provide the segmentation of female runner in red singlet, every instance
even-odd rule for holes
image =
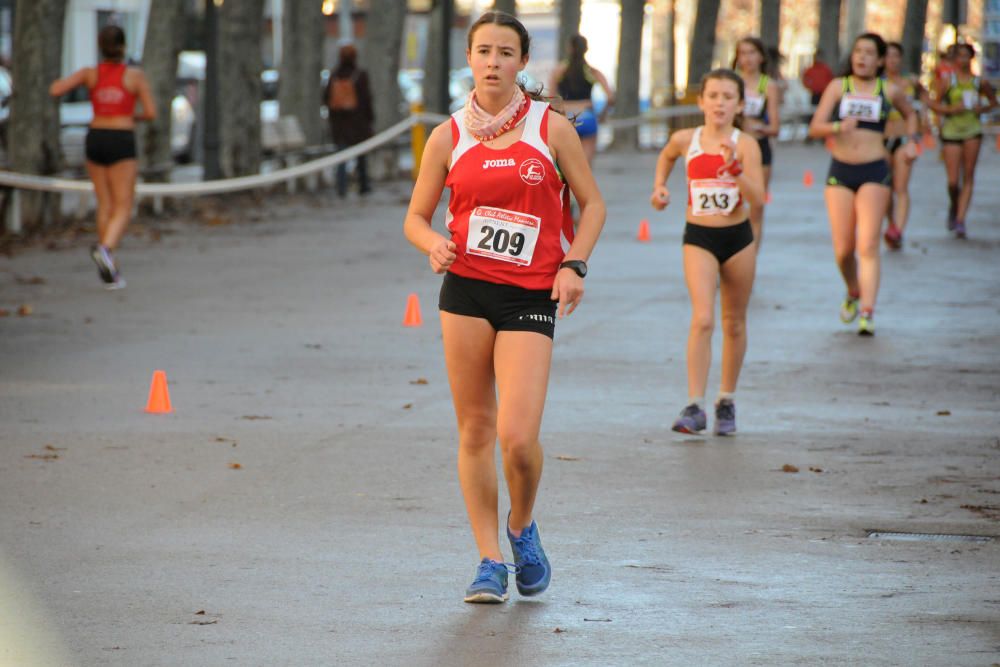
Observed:
[[[50,84],[50,96],[59,97],[79,86],[86,85],[90,91],[93,114],[86,140],[86,164],[97,198],[97,221],[98,244],[92,247],[91,255],[108,290],[123,288],[125,283],[112,256],[130,220],[137,172],[136,148],[134,130],[136,120],[154,120],[156,109],[147,79],[140,68],[128,66],[125,60],[125,34],[119,26],[109,25],[100,31],[97,40],[103,61],[96,67],[83,68]],[[142,114],[135,115],[135,101],[141,102]]]
[[[745,203],[752,207],[762,205],[765,195],[760,146],[754,136],[736,129],[736,120],[743,108],[745,98],[743,78],[731,70],[717,68],[703,77],[698,103],[704,114],[704,126],[673,133],[658,159],[650,204],[657,210],[662,210],[671,202],[666,183],[677,159],[686,157],[688,187],[683,252],[684,272],[692,306],[692,315],[687,347],[689,402],[671,428],[675,431],[692,434],[703,432],[707,425],[704,401],[711,358],[711,340],[714,329],[715,297],[717,285],[720,289],[723,336],[721,386],[715,409],[714,433],[727,436],[736,432],[734,396],[746,348],[746,312],[755,273],[756,246]]]
[[[530,38],[520,21],[502,11],[485,12],[469,29],[467,57],[476,84],[467,104],[430,133],[404,224],[406,238],[428,256],[431,268],[444,276],[439,302],[445,356],[459,432],[458,474],[481,563],[464,599],[468,602],[501,602],[507,599],[507,569],[499,547],[498,486],[494,458],[495,444],[499,438],[510,503],[505,529],[513,553],[518,591],[523,595],[539,594],[549,585],[551,570],[532,518],[544,457],[538,440],[549,375],[555,319],[572,313],[581,300],[587,261],[603,225],[606,210],[573,124],[526,93],[516,79],[528,62]],[[451,190],[446,218],[447,236],[431,228],[431,220],[445,185]],[[569,186],[580,205],[580,219],[575,235],[569,210]]]

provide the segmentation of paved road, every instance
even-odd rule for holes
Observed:
[[[536,514],[556,573],[544,597],[485,608],[460,602],[477,562],[455,475],[455,432],[434,307],[438,280],[400,235],[408,184],[385,186],[370,200],[274,195],[253,205],[135,226],[120,256],[129,287],[118,294],[101,291],[82,238],[68,237],[0,259],[0,308],[31,304],[32,315],[0,317],[0,665],[638,665],[746,664],[987,665],[1000,662],[1000,542],[874,540],[867,530],[1000,536],[1000,369],[999,156],[985,148],[968,242],[950,240],[944,231],[943,170],[933,154],[921,158],[914,177],[915,215],[904,252],[886,256],[876,338],[860,339],[836,319],[842,291],[832,260],[821,190],[801,185],[803,169],[826,172],[822,149],[784,145],[776,151],[776,175],[750,320],[750,347],[738,397],[741,435],[731,439],[685,438],[667,430],[686,397],[684,359],[688,306],[679,263],[681,223],[676,211],[655,216],[646,203],[655,155],[603,155],[596,164],[611,216],[592,263],[585,305],[558,327],[552,384],[543,429],[546,469]],[[143,413],[152,370],[167,371],[175,413],[163,417]],[[426,324],[413,330],[400,325],[409,292],[419,294]],[[652,219],[652,243],[633,240],[642,217]]]

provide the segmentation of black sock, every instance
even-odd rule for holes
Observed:
[[[959,197],[960,188],[956,185],[948,185],[948,193],[950,202],[949,207],[949,218],[953,218],[957,215],[958,195]]]

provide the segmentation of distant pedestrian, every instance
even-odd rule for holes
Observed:
[[[156,109],[147,79],[141,69],[127,65],[125,58],[125,34],[119,26],[108,25],[98,33],[98,45],[102,60],[96,67],[86,67],[52,83],[48,92],[54,97],[61,96],[84,84],[90,91],[93,116],[85,141],[86,167],[93,184],[97,202],[97,223],[98,243],[91,248],[91,256],[98,268],[99,274],[108,289],[125,288],[125,281],[112,254],[116,249],[130,221],[137,175],[137,153],[134,132],[135,122],[153,120],[156,115]],[[141,103],[142,113],[135,115],[136,99]]]
[[[972,45],[963,43],[954,46],[953,69],[947,77],[934,80],[935,95],[929,106],[942,118],[940,133],[947,176],[947,189],[949,200],[947,227],[959,238],[966,238],[966,216],[972,200],[974,180],[983,133],[980,117],[998,106],[995,90],[987,80],[972,73],[971,66],[975,51]]]
[[[338,64],[330,76],[324,97],[327,108],[332,140],[339,151],[359,143],[373,136],[374,109],[368,73],[357,65],[357,48],[349,44],[340,47]],[[360,194],[365,195],[371,191],[366,154],[356,157],[356,171]],[[345,197],[347,193],[347,163],[337,165],[336,178],[336,187],[339,197]]]
[[[603,119],[615,101],[614,91],[603,73],[590,65],[586,60],[585,56],[588,49],[588,41],[584,36],[577,34],[569,38],[568,45],[567,59],[559,64],[553,72],[549,84],[550,91],[555,90],[561,99],[563,109],[573,122],[586,154],[588,163],[592,164],[597,147],[598,121]],[[599,119],[594,110],[592,95],[594,86],[600,86],[606,97],[606,104]]]
[[[746,314],[755,274],[756,249],[747,206],[761,206],[765,196],[760,147],[755,137],[738,129],[738,115],[745,104],[744,79],[727,68],[709,72],[701,81],[698,104],[704,115],[704,125],[674,132],[658,157],[650,203],[657,210],[664,210],[671,198],[666,183],[677,159],[685,158],[687,183],[683,248],[684,273],[692,309],[687,345],[687,373],[688,403],[672,426],[673,431],[697,435],[707,427],[705,397],[711,360],[711,341],[715,326],[715,292],[720,291],[723,338],[721,384],[715,407],[714,433],[725,436],[736,433],[735,394],[747,345]]]
[[[883,78],[887,46],[882,37],[874,33],[863,33],[855,39],[844,76],[833,80],[823,94],[809,129],[810,135],[816,138],[833,137],[831,162],[824,192],[830,224],[835,259],[848,292],[840,308],[840,318],[846,324],[858,319],[858,335],[874,336],[874,312],[880,281],[880,230],[891,199],[891,174],[883,138],[889,113],[894,106],[904,117],[907,136],[917,138],[917,117],[903,89]],[[910,141],[900,149],[910,159],[916,156],[917,141]]]
[[[834,77],[833,70],[823,61],[823,51],[818,49],[814,53],[813,63],[802,73],[802,81],[804,86],[810,93],[810,104],[814,107],[819,104],[820,99],[824,91]]]
[[[499,10],[484,13],[468,30],[467,58],[475,83],[464,108],[431,131],[403,226],[406,238],[428,257],[433,272],[444,275],[439,301],[444,352],[458,427],[458,476],[480,560],[474,580],[464,593],[466,603],[502,602],[508,599],[508,570],[499,547],[498,487],[494,453],[499,439],[510,510],[502,525],[513,552],[517,589],[524,596],[538,595],[549,586],[552,570],[541,543],[535,516],[535,501],[542,475],[543,451],[538,439],[548,384],[556,319],[574,312],[583,296],[587,262],[605,221],[605,206],[572,123],[516,81],[529,59],[530,35],[516,18]],[[445,186],[450,189],[445,236],[432,227],[431,220]],[[568,208],[568,189],[580,203],[580,222],[575,234]]]

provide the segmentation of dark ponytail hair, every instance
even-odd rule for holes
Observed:
[[[886,42],[879,34],[872,32],[866,32],[857,36],[853,42],[851,51],[848,55],[842,77],[853,76],[853,51],[858,42],[864,40],[868,40],[874,42],[879,59],[883,59],[883,64],[879,66],[876,73],[876,77],[881,77],[884,73],[884,59],[887,53],[888,46]]]
[[[529,33],[521,22],[511,14],[498,10],[492,10],[484,13],[470,26],[467,37],[467,49],[471,51],[475,32],[482,26],[490,24],[509,28],[515,31],[519,38],[522,58],[529,56],[531,39]],[[532,91],[527,89],[520,79],[517,83],[527,97],[537,101],[549,101],[541,94],[542,88],[540,84],[537,89]]]
[[[731,69],[738,72],[738,49],[741,44],[750,44],[758,51],[761,57],[761,63],[759,69],[759,73],[767,73],[768,65],[769,61],[766,48],[761,39],[751,36],[747,36],[740,39],[737,43],[732,62]]]
[[[734,82],[737,85],[740,103],[745,101],[745,85],[743,79],[738,73],[733,70],[724,68],[717,68],[710,71],[703,76],[700,82],[698,96],[702,97],[706,85],[709,80],[718,80]],[[734,126],[739,129],[742,129],[743,123],[743,116],[742,112],[738,112],[734,119]]]
[[[125,56],[125,46],[126,44],[124,31],[118,25],[107,25],[99,31],[98,38],[98,42],[99,50],[103,59],[116,62],[122,61]]]

